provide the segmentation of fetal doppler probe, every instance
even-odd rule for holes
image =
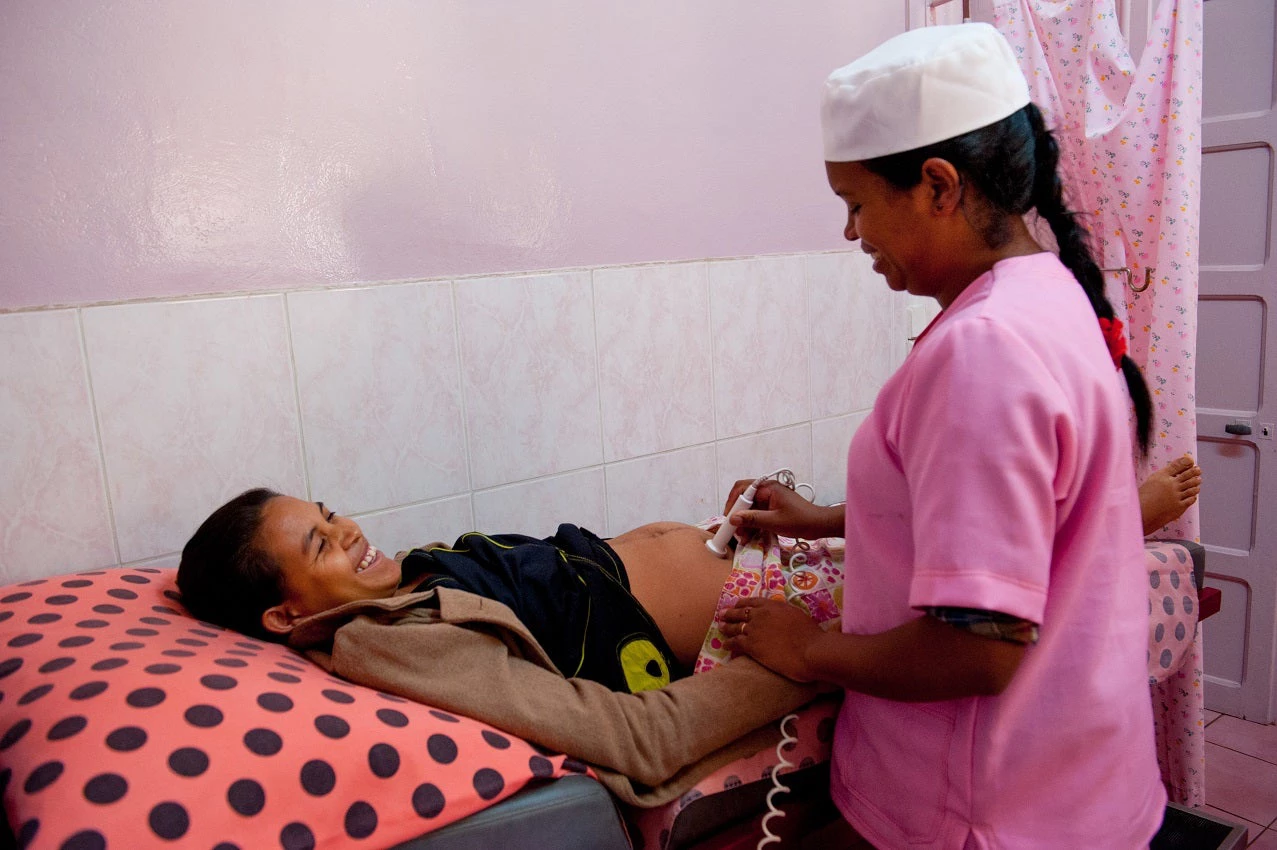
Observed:
[[[729,550],[728,545],[736,529],[730,522],[731,517],[751,507],[759,486],[769,479],[774,479],[779,483],[791,489],[802,487],[812,488],[808,484],[797,484],[793,471],[786,467],[755,479],[737,498],[712,539],[706,541],[706,547],[718,557],[727,557]]]

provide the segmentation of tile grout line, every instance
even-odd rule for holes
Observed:
[[[77,337],[82,360],[88,398],[94,426],[94,435],[100,463],[100,481],[103,491],[108,522],[117,566],[123,562],[115,509],[112,496],[102,433],[101,421],[87,348],[87,343],[83,319],[83,309],[77,307],[75,314]]]

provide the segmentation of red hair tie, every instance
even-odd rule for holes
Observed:
[[[1127,342],[1122,321],[1118,319],[1099,318],[1098,320],[1104,339],[1113,362],[1116,368],[1120,368],[1122,359],[1127,354]]]

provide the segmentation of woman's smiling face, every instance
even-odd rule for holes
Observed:
[[[926,213],[930,200],[924,183],[912,189],[898,189],[857,162],[838,163],[826,162],[826,171],[831,188],[847,205],[848,217],[844,232],[845,239],[852,242],[859,240],[863,249],[873,260],[873,270],[883,276],[891,290],[909,292],[916,295],[935,295],[930,290],[931,246],[926,233],[930,218]]]
[[[392,595],[398,587],[401,575],[400,564],[368,543],[355,521],[329,511],[321,502],[307,502],[287,496],[277,496],[263,506],[256,543],[279,567],[283,600],[263,613],[263,623],[268,631],[286,634],[297,620],[351,601],[382,598]]]

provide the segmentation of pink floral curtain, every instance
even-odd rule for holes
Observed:
[[[1202,0],[1157,0],[1148,40],[1136,65],[1121,29],[1113,0],[994,0],[994,23],[1015,48],[1033,97],[1061,142],[1061,165],[1072,209],[1083,210],[1102,268],[1130,270],[1107,272],[1109,298],[1127,326],[1131,355],[1142,368],[1154,402],[1153,444],[1139,472],[1141,478],[1196,446],[1195,373],[1201,156]],[[1192,805],[1204,804],[1204,735],[1200,725],[1202,692],[1200,638],[1184,674],[1153,688],[1163,775],[1173,799]],[[1169,536],[1198,540],[1198,514],[1196,505],[1169,529]]]

